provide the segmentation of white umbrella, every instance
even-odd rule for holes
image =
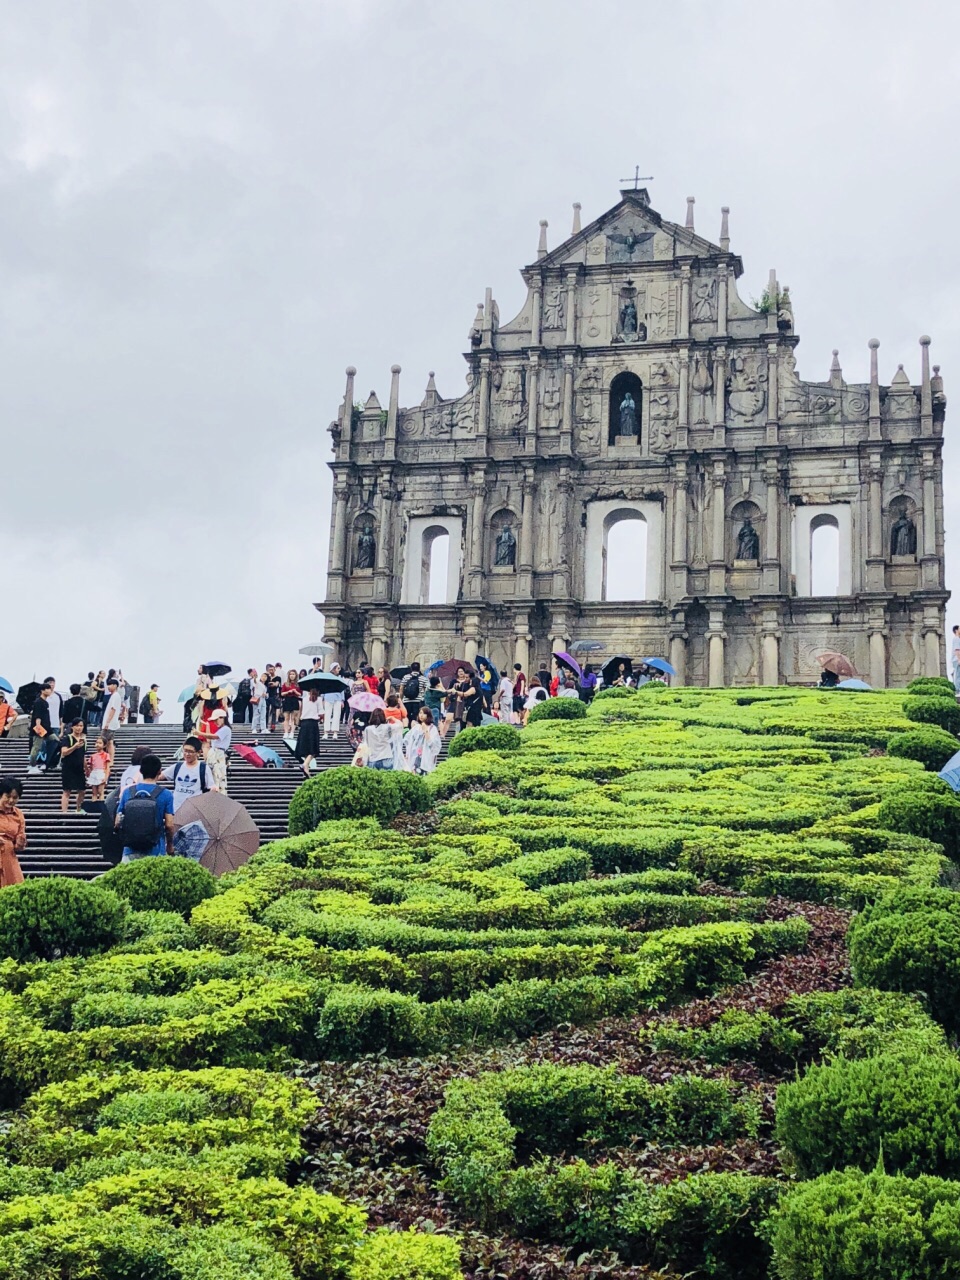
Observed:
[[[335,650],[333,645],[325,642],[318,642],[303,647],[298,651],[301,655],[310,656],[322,656],[333,653]]]

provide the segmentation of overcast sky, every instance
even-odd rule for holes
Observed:
[[[760,295],[771,266],[792,290],[801,377],[825,379],[836,346],[848,381],[867,380],[869,337],[879,337],[881,380],[888,383],[900,361],[919,382],[919,334],[930,333],[952,407],[960,403],[953,381],[959,326],[957,248],[960,11],[940,0],[771,3],[766,0],[655,4],[640,0],[416,0],[0,0],[0,392],[3,598],[0,672],[14,682],[54,672],[63,684],[91,667],[118,665],[143,684],[160,681],[169,710],[201,658],[260,666],[320,637],[329,516],[328,426],[342,396],[346,364],[358,366],[358,391],[388,397],[390,364],[401,364],[401,403],[418,403],[431,368],[445,397],[463,391],[466,333],[488,284],[506,321],[524,299],[517,268],[535,257],[539,218],[548,218],[551,248],[569,234],[572,201],[581,201],[585,223],[617,202],[619,181],[639,164],[660,213],[682,222],[686,195],[696,195],[697,229],[717,239],[721,204],[731,205],[731,247],[744,258],[741,296]],[[956,448],[947,446],[948,585],[957,585]]]

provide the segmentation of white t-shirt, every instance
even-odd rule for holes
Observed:
[[[262,681],[258,678],[252,682],[251,693],[251,700],[256,699],[262,700],[265,696],[265,687]]]
[[[63,698],[58,692],[52,691],[47,701],[50,718],[51,730],[59,734],[62,717],[62,712]]]
[[[129,787],[134,785],[142,780],[141,771],[139,765],[131,764],[126,768],[121,776],[119,787],[121,793]]]
[[[315,702],[307,695],[303,700],[300,715],[301,721],[308,720],[320,720],[322,716],[324,700],[319,697]]]
[[[203,793],[201,781],[201,761],[190,767],[184,761],[163,770],[163,778],[173,781],[175,776],[173,800],[175,814],[186,800]],[[212,770],[204,767],[208,792],[214,789]]]
[[[232,729],[225,721],[223,726],[217,731],[212,741],[211,745],[225,752],[229,750],[232,742]]]
[[[102,728],[112,731],[118,730],[121,724],[121,714],[124,703],[124,693],[118,688],[109,698],[105,708],[102,724]]]

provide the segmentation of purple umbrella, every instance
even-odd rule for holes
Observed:
[[[582,677],[582,670],[578,663],[569,653],[562,652],[554,652],[553,656],[559,665],[568,669],[579,679]]]

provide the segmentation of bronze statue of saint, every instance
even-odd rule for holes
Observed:
[[[354,567],[358,569],[373,569],[375,559],[375,544],[372,525],[367,524],[363,527],[358,536],[356,559]]]
[[[632,337],[636,335],[638,330],[638,320],[636,302],[631,298],[626,301],[621,308],[620,315],[620,332],[625,337]]]
[[[509,525],[505,525],[501,530],[496,539],[496,545],[495,566],[514,566],[516,554],[516,540]]]
[[[916,554],[917,542],[916,527],[912,519],[907,516],[905,507],[900,512],[899,517],[894,523],[891,529],[891,556],[908,556]]]
[[[636,404],[631,394],[628,390],[619,404],[619,435],[636,437],[640,435]]]
[[[760,546],[758,534],[749,518],[745,518],[738,535],[736,558],[740,560],[759,560]]]

